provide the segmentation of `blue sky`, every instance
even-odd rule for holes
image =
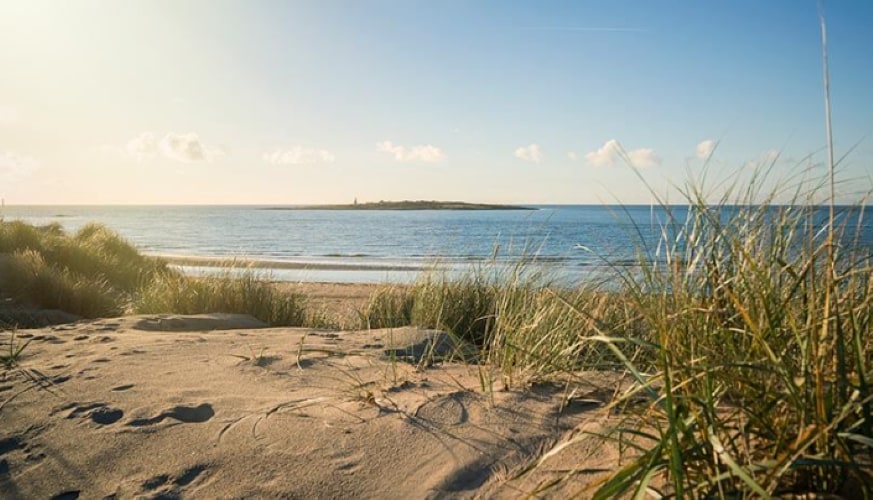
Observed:
[[[9,77],[0,79],[0,194],[10,203],[324,203],[389,199],[452,199],[488,202],[555,203],[650,202],[651,194],[618,153],[621,148],[659,195],[701,173],[704,160],[717,141],[707,172],[712,179],[745,179],[753,165],[780,155],[773,176],[795,180],[805,171],[823,175],[824,125],[817,2],[810,0],[706,2],[692,1],[538,2],[373,0],[321,1],[11,1],[0,4],[0,63]],[[869,175],[873,138],[873,2],[827,2],[836,156],[859,144],[840,166],[840,201],[852,201],[873,186]]]

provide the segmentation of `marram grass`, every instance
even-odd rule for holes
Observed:
[[[636,408],[614,435],[618,440],[622,430],[644,438],[648,445],[635,444],[640,455],[605,484],[596,497],[605,499],[630,490],[639,494],[660,483],[662,494],[698,497],[763,497],[811,492],[870,496],[873,442],[873,394],[870,390],[871,326],[873,302],[869,249],[853,243],[846,228],[832,227],[818,215],[822,209],[798,199],[783,207],[772,204],[775,192],[754,204],[751,189],[729,206],[726,198],[714,205],[705,203],[701,188],[690,187],[686,194],[691,209],[686,220],[669,219],[659,248],[661,259],[642,258],[638,273],[618,269],[626,294],[645,326],[641,338],[615,328],[600,341],[610,345],[630,340],[649,347],[636,362],[624,361],[627,371],[649,375],[638,377],[638,387],[651,394],[650,404]]]
[[[869,249],[855,241],[847,212],[861,213],[863,206],[846,207],[832,227],[822,208],[811,203],[817,192],[797,194],[787,206],[773,203],[779,191],[766,193],[754,185],[728,191],[720,203],[707,203],[700,187],[687,188],[688,215],[680,218],[668,204],[661,207],[669,216],[661,229],[662,239],[652,247],[640,238],[638,266],[614,266],[611,286],[560,287],[518,268],[478,269],[454,280],[431,272],[411,286],[387,288],[376,294],[362,314],[362,326],[379,327],[407,324],[443,329],[478,346],[486,373],[497,373],[507,387],[561,374],[571,377],[581,369],[620,369],[636,381],[613,405],[624,417],[606,436],[628,451],[621,468],[587,495],[605,499],[623,495],[708,498],[757,498],[817,493],[869,499],[873,482],[873,370],[873,271]]]
[[[280,290],[251,270],[244,270],[239,276],[229,268],[219,276],[200,278],[187,277],[172,269],[161,259],[145,256],[116,233],[98,224],[86,225],[73,235],[66,234],[57,224],[38,227],[18,221],[0,221],[0,296],[13,299],[17,304],[45,309],[59,309],[87,318],[118,316],[127,313],[176,313],[191,314],[217,312],[249,314],[272,325],[299,326],[318,319],[307,313],[304,298],[298,294]]]
[[[236,275],[230,267],[217,276],[201,278],[193,278],[177,274],[161,275],[138,290],[132,309],[136,313],[152,313],[171,312],[181,314],[209,313],[214,312],[248,314],[275,326],[301,326],[307,324],[310,317],[306,307],[305,296],[291,292],[282,291],[251,270],[243,270],[242,275]]]

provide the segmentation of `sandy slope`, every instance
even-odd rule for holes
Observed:
[[[101,498],[105,497],[220,498],[409,498],[470,496],[515,497],[559,476],[570,480],[546,494],[557,497],[580,490],[616,463],[615,451],[579,434],[581,429],[597,430],[607,416],[602,404],[610,392],[601,389],[614,384],[603,375],[586,376],[567,406],[563,391],[548,383],[522,391],[509,390],[481,391],[478,366],[452,362],[426,363],[458,350],[441,332],[401,329],[360,332],[332,332],[290,328],[264,328],[255,320],[241,315],[130,317],[18,332],[32,340],[20,369],[0,377],[0,498]],[[530,474],[513,480],[514,472],[573,435],[578,440]]]

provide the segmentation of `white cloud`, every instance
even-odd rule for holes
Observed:
[[[432,145],[417,145],[408,149],[403,146],[395,144],[387,140],[377,144],[377,151],[392,154],[396,161],[405,162],[421,162],[432,163],[444,160],[446,156],[440,148]]]
[[[226,155],[223,150],[219,148],[208,146],[201,142],[198,135],[192,132],[179,134],[169,133],[159,142],[159,148],[164,155],[172,159],[185,163],[201,161],[211,162]]]
[[[202,161],[210,162],[223,157],[225,153],[221,148],[209,146],[200,141],[198,134],[191,132],[178,134],[174,133],[169,133],[159,140],[156,134],[149,132],[144,132],[127,142],[124,148],[128,155],[140,161],[146,159],[153,158],[159,154],[176,161],[187,163]]]
[[[696,147],[696,155],[698,159],[704,160],[708,160],[712,155],[718,145],[718,141],[708,139],[699,143]]]
[[[590,152],[585,155],[586,161],[591,165],[597,167],[611,166],[615,164],[616,159],[619,155],[619,152],[621,147],[615,139],[607,141],[602,147],[595,151]]]
[[[12,180],[30,175],[40,168],[40,162],[32,157],[20,155],[8,151],[6,152],[0,152],[0,179]]]
[[[571,151],[567,153],[567,157],[572,161],[576,161],[578,159],[578,155],[576,152],[572,151]]]
[[[647,148],[626,151],[617,140],[611,139],[598,149],[588,153],[584,156],[589,165],[597,167],[607,167],[614,166],[621,161],[628,163],[632,166],[638,168],[648,168],[660,165],[661,161],[653,149]]]
[[[517,148],[514,153],[515,157],[526,161],[530,161],[536,163],[540,163],[543,159],[544,155],[538,144],[530,144],[529,146]]]
[[[270,153],[263,154],[264,161],[276,165],[281,165],[285,164],[296,165],[326,163],[333,163],[336,157],[329,151],[322,149],[310,149],[299,146],[295,146],[287,149],[277,149]]]
[[[127,142],[125,148],[128,154],[139,161],[148,158],[154,157],[158,152],[158,141],[154,134],[150,132],[144,132]]]
[[[377,151],[389,153],[395,156],[395,160],[402,161],[405,153],[405,148],[399,145],[395,145],[390,141],[386,140],[377,144]]]
[[[636,150],[628,151],[627,154],[630,160],[632,166],[639,168],[651,168],[661,164],[661,160],[652,148],[642,148]]]

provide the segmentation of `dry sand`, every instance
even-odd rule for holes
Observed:
[[[610,418],[604,406],[618,380],[603,374],[580,374],[571,399],[559,385],[541,384],[521,390],[504,390],[498,382],[483,392],[477,365],[440,360],[465,350],[440,332],[411,329],[333,332],[294,328],[266,328],[251,317],[231,315],[165,316],[152,315],[84,322],[19,332],[19,338],[31,340],[20,367],[0,376],[0,498],[361,498],[520,497],[559,477],[567,481],[536,496],[590,495],[589,487],[617,464],[616,450],[583,432],[599,430]],[[558,445],[559,450],[531,473],[514,476]]]

